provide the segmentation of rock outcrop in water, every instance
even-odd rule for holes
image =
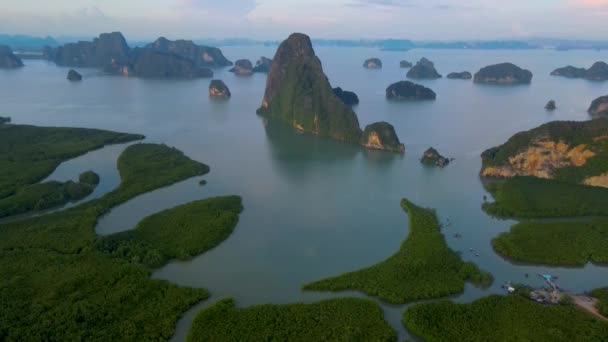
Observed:
[[[589,69],[573,67],[574,66],[568,66],[554,70],[551,74],[553,76],[559,76],[569,78],[583,78],[589,80],[599,81],[603,81],[608,80],[608,64],[600,61],[593,64]]]
[[[56,48],[44,48],[43,56],[61,66],[99,68],[110,74],[151,78],[183,78],[212,77],[213,73],[209,68],[233,65],[223,55],[219,49],[210,47],[196,45],[192,41],[184,40],[171,41],[162,37],[142,48],[130,49],[123,35],[119,32],[102,34],[91,42],[82,41],[75,43],[69,43]]]
[[[382,67],[382,62],[380,59],[376,58],[370,58],[364,62],[363,67],[367,69],[381,69]]]
[[[608,80],[608,65],[604,62],[597,62],[592,65],[592,67],[587,70],[585,74],[585,79],[601,81]]]
[[[550,100],[546,105],[545,108],[546,110],[551,111],[555,110],[557,108],[556,103],[554,100]]]
[[[294,33],[279,46],[268,74],[265,92],[261,107],[257,111],[259,115],[282,122],[293,127],[302,133],[307,133],[373,148],[394,150],[394,129],[390,132],[378,130],[385,125],[369,127],[370,132],[376,131],[380,143],[375,145],[373,141],[366,140],[360,128],[357,116],[350,107],[335,95],[327,77],[324,73],[321,62],[316,55],[309,37],[300,33]]]
[[[339,87],[333,89],[334,94],[345,104],[348,106],[352,106],[360,104],[359,103],[359,99],[356,93],[350,91],[346,91]]]
[[[268,73],[270,69],[273,60],[265,57],[261,57],[256,63],[255,67],[253,68],[253,72],[260,73]]]
[[[126,76],[133,76],[145,78],[171,79],[194,78],[210,78],[214,75],[212,69],[198,67],[193,61],[184,57],[175,54],[159,52],[151,49],[143,48],[145,49],[135,49],[133,53],[133,61],[129,66],[123,67],[121,73]]]
[[[456,79],[469,80],[473,77],[471,73],[466,71],[462,71],[464,72],[453,72],[447,75],[447,78],[450,79]]]
[[[231,66],[232,64],[223,54],[220,49],[196,44],[189,40],[179,40],[171,41],[163,37],[159,37],[155,42],[149,44],[144,48],[153,50],[158,52],[177,55],[192,61],[197,68],[211,68]]]
[[[529,70],[523,69],[511,63],[503,63],[499,64],[488,66],[481,69],[474,75],[474,83],[500,84],[504,85],[527,84],[531,83],[533,75]]]
[[[413,63],[409,62],[410,61],[402,60],[404,61],[400,61],[400,68],[409,68],[413,67]]]
[[[70,81],[75,82],[81,81],[82,79],[82,75],[75,70],[74,69],[70,69],[67,75],[67,79]]]
[[[357,115],[335,95],[322,68],[321,62],[316,55],[313,48],[309,37],[299,33],[294,33],[279,46],[268,75],[264,97],[258,113],[263,116],[277,119],[295,128],[300,131],[358,144],[361,134]]]
[[[75,43],[68,43],[54,49],[47,49],[45,53],[50,60],[55,62],[58,66],[77,67],[100,68],[110,72],[114,72],[120,69],[121,67],[129,62],[130,50],[123,35],[119,32],[104,33],[90,42],[86,41],[82,41]]]
[[[426,165],[430,165],[437,166],[442,168],[448,165],[449,165],[450,161],[449,159],[443,156],[435,149],[431,147],[425,151],[421,159],[421,163],[422,163]]]
[[[408,81],[401,81],[390,85],[386,90],[386,98],[392,100],[436,100],[436,95],[434,91],[421,85]]]
[[[22,60],[14,54],[10,47],[4,45],[0,45],[0,68],[5,69],[10,69],[19,68],[24,66]]]
[[[415,64],[408,72],[407,75],[408,78],[417,79],[437,79],[442,77],[442,75],[438,73],[433,62],[424,57]]]
[[[396,134],[393,126],[385,122],[378,122],[365,127],[360,144],[368,148],[404,153],[405,151],[405,147],[399,140]]]
[[[231,93],[229,89],[225,83],[221,80],[215,79],[211,81],[209,87],[209,95],[212,97],[218,98],[222,98],[226,99],[231,97]]]
[[[249,76],[253,74],[253,66],[250,60],[246,59],[240,59],[235,62],[234,67],[229,70],[229,71],[234,73],[235,75],[242,76]]]
[[[585,76],[586,70],[585,68],[579,68],[572,66],[567,66],[565,67],[559,68],[550,73],[553,76],[557,76],[569,78],[582,78]]]
[[[608,136],[608,119],[604,118],[581,122],[567,121],[556,121],[545,124],[532,130],[518,133],[512,137],[503,145],[489,149],[482,153],[482,165],[481,176],[488,177],[508,178],[518,176],[531,176],[550,179],[555,178],[558,170],[568,167],[568,175],[580,174],[584,184],[590,176],[595,180],[604,175],[608,181],[608,166],[603,161],[608,150],[606,143]],[[591,166],[587,167],[588,162]]]
[[[588,110],[589,113],[593,115],[601,115],[608,114],[608,94],[607,96],[603,96],[596,99],[592,102]]]

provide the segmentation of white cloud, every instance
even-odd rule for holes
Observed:
[[[0,31],[12,33],[67,35],[95,35],[103,31],[121,30],[131,39],[150,39],[160,35],[171,37],[197,38],[246,37],[266,39],[280,39],[295,31],[305,32],[315,37],[330,38],[383,38],[387,37],[419,39],[486,39],[549,35],[556,37],[602,39],[608,36],[608,26],[605,21],[608,0],[512,0],[508,2],[500,0],[240,0],[55,0],[33,5],[31,0],[25,0],[5,5],[0,15]]]

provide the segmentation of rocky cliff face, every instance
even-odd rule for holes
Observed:
[[[82,79],[82,75],[75,70],[74,69],[70,69],[67,75],[67,79],[70,81],[75,82],[81,81]]]
[[[252,62],[246,59],[240,59],[235,62],[234,68],[230,69],[230,72],[232,72],[237,75],[242,76],[249,76],[253,74],[253,67]]]
[[[386,123],[379,123],[368,126],[365,134],[361,131],[357,116],[349,106],[336,96],[322,68],[321,62],[316,55],[309,37],[300,33],[294,33],[280,45],[273,60],[267,79],[265,92],[261,107],[257,111],[259,115],[282,122],[293,127],[301,132],[312,134],[350,143],[362,145],[369,148],[397,151],[402,151],[400,144],[393,127]]]
[[[594,100],[591,104],[588,110],[589,113],[593,115],[601,115],[608,114],[608,96],[603,96]]]
[[[392,100],[436,100],[436,95],[434,91],[421,85],[408,81],[401,81],[390,85],[386,90],[386,98]]]
[[[229,89],[225,83],[221,80],[213,80],[210,82],[209,89],[209,95],[213,97],[222,98],[229,98],[231,97],[231,93]]]
[[[601,81],[608,80],[608,64],[602,61],[598,61],[592,65],[589,69],[582,68],[578,68],[573,66],[568,66],[554,70],[551,75],[555,76],[559,76],[569,78],[582,78],[590,80]]]
[[[475,83],[504,84],[502,85],[524,84],[530,84],[533,76],[529,70],[523,69],[511,63],[503,63],[499,64],[488,66],[481,69],[475,74],[474,79]]]
[[[350,91],[346,91],[339,87],[333,89],[334,94],[345,104],[348,106],[353,106],[359,104],[359,99],[356,93]]]
[[[213,73],[208,67],[219,67],[233,64],[225,58],[219,49],[197,45],[190,41],[183,40],[171,41],[164,38],[160,38],[143,48],[130,49],[123,35],[118,32],[102,34],[91,42],[82,41],[77,43],[69,43],[57,48],[44,48],[43,56],[61,66],[100,68],[111,74],[152,78],[183,78],[212,77]]]
[[[253,68],[253,72],[266,73],[268,73],[270,69],[273,60],[265,57],[261,57],[256,63],[255,67]]]
[[[257,112],[263,116],[277,119],[303,132],[329,137],[339,140],[358,144],[361,134],[359,124],[356,114],[339,99],[335,95],[322,68],[321,62],[315,54],[309,37],[303,34],[295,33],[282,43],[278,48],[268,75],[265,93],[261,107]]]
[[[570,78],[581,78],[585,76],[586,70],[585,68],[579,68],[572,66],[568,66],[560,68],[559,68],[550,73],[552,76],[556,76]]]
[[[410,69],[407,74],[407,78],[418,79],[437,79],[442,77],[442,75],[438,73],[433,62],[424,57],[417,62],[415,66]]]
[[[222,54],[221,49],[196,44],[189,40],[178,40],[172,41],[160,36],[160,38],[145,47],[158,52],[174,54],[192,61],[197,68],[210,68],[230,66],[233,64]]]
[[[519,153],[508,158],[508,162],[500,166],[493,166],[485,168],[481,174],[486,177],[496,177],[505,178],[517,176],[533,176],[541,178],[552,178],[554,170],[568,166],[583,166],[589,158],[595,156],[594,152],[588,149],[588,146],[584,145],[571,146],[565,143],[557,141],[542,140],[534,142],[532,145],[523,149]]]
[[[466,71],[462,72],[453,72],[447,75],[447,78],[450,79],[457,79],[468,80],[472,79],[472,74],[469,72]]]
[[[7,69],[19,68],[24,66],[20,58],[14,55],[12,49],[9,47],[4,45],[0,45],[0,68]]]
[[[404,61],[400,61],[400,68],[411,68],[413,67],[413,63],[409,62],[410,61],[402,60]]]
[[[135,49],[133,53],[133,60],[129,66],[122,68],[121,73],[126,76],[133,76],[145,78],[198,78],[202,77],[209,78],[213,76],[213,71],[207,68],[200,68],[191,60],[175,54],[159,52],[151,49]]]
[[[363,67],[367,69],[381,69],[382,67],[382,62],[380,59],[376,58],[372,58],[368,59],[364,62]]]
[[[59,66],[100,68],[110,70],[116,70],[128,62],[130,50],[123,35],[119,32],[104,33],[90,42],[83,41],[76,43],[69,43],[51,50],[45,50],[45,55]]]
[[[604,143],[608,140],[608,119],[598,119],[584,122],[571,122],[557,121],[546,124],[532,130],[516,134],[503,145],[485,151],[482,155],[483,165],[480,176],[489,177],[507,178],[517,176],[531,176],[550,179],[555,177],[558,170],[567,167],[571,167],[573,173],[580,169],[581,175],[591,176],[589,182],[600,183],[604,180],[603,174],[608,172],[602,161],[608,151],[608,145]],[[592,167],[587,169],[587,163],[591,163]]]
[[[385,122],[377,122],[366,127],[361,138],[361,145],[368,148],[391,151],[401,153],[405,153],[405,147],[399,140],[396,134],[393,126]]]
[[[450,161],[449,159],[443,156],[435,149],[431,147],[425,151],[421,159],[421,163],[422,163],[426,165],[431,165],[435,166],[442,167],[442,168],[448,165],[449,165]]]
[[[587,70],[585,74],[585,78],[589,80],[593,80],[600,81],[608,80],[608,65],[604,62],[597,62],[592,65],[592,67]]]

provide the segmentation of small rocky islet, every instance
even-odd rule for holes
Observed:
[[[549,111],[553,111],[557,109],[556,101],[555,100],[551,100],[545,105],[545,109]]]
[[[438,73],[433,62],[428,59],[423,57],[410,69],[406,75],[408,78],[415,79],[438,79],[442,77],[442,75]]]
[[[584,68],[579,68],[572,66],[568,66],[560,68],[559,68],[551,72],[550,76],[558,76],[568,78],[583,78],[585,75],[587,70]]]
[[[419,84],[414,83],[410,81],[400,81],[390,85],[386,90],[386,98],[390,100],[436,100],[436,93],[432,90]]]
[[[82,81],[83,78],[82,75],[75,70],[74,69],[70,69],[67,75],[67,80],[74,82]]]
[[[23,67],[24,65],[21,59],[13,53],[12,49],[8,46],[4,45],[0,45],[0,69],[13,69]]]
[[[592,115],[608,115],[608,95],[597,98],[598,99],[593,100],[588,110],[588,113]]]
[[[253,68],[254,69],[253,65],[251,61],[247,59],[241,59],[239,60],[238,60],[234,63],[234,67],[229,70],[231,72],[238,76],[251,76],[254,72]]]
[[[498,64],[487,66],[479,70],[474,76],[474,82],[477,83],[506,85],[525,84],[530,84],[534,75],[529,70],[521,68],[512,63],[501,63]]]
[[[381,69],[383,65],[382,66],[382,61],[378,58],[372,58],[368,59],[364,62],[363,67],[367,69]]]
[[[550,73],[552,76],[556,76],[576,79],[577,78],[581,78],[594,81],[603,81],[608,80],[608,64],[602,61],[598,61],[593,64],[589,69],[575,67],[573,66],[568,66],[557,69]]]
[[[410,62],[406,60],[402,60],[401,62],[400,60],[400,68],[404,68],[408,69],[413,67],[413,63]]]
[[[221,80],[217,79],[212,79],[209,85],[209,94],[211,97],[218,98],[222,98],[227,99],[231,97],[231,93],[227,85]]]
[[[272,59],[262,56],[256,63],[255,67],[253,68],[253,72],[258,73],[268,73],[272,64]]]
[[[356,113],[335,94],[323,69],[321,63],[314,50],[310,39],[306,34],[294,33],[281,43],[276,53],[268,75],[262,104],[257,113],[265,118],[274,119],[290,126],[301,132],[326,137],[345,142],[361,145],[370,148],[401,152],[401,146],[393,127],[386,123],[373,124],[367,127],[365,133],[361,130]]]
[[[344,90],[340,87],[336,87],[338,88],[333,88],[333,90],[334,94],[348,106],[352,106],[360,104],[359,103],[359,99],[356,93],[349,91]]]
[[[392,125],[386,122],[378,122],[368,125],[365,129],[361,138],[360,144],[365,147],[372,149],[385,150],[401,153],[405,153],[405,146],[400,142]]]
[[[467,71],[462,71],[464,72],[453,72],[448,74],[447,77],[449,79],[454,79],[469,80],[473,77],[471,73]]]
[[[420,160],[422,164],[432,166],[436,166],[442,168],[450,164],[450,159],[442,156],[435,148],[431,147],[426,150]]]

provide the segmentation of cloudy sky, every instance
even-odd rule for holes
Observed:
[[[187,38],[191,39],[240,37],[262,39],[280,39],[295,31],[304,32],[316,38],[406,38],[420,40],[487,39],[541,37],[608,40],[608,0],[18,0],[0,0],[0,33],[88,37],[107,31],[122,31],[130,40],[155,38],[162,35],[172,38]]]

